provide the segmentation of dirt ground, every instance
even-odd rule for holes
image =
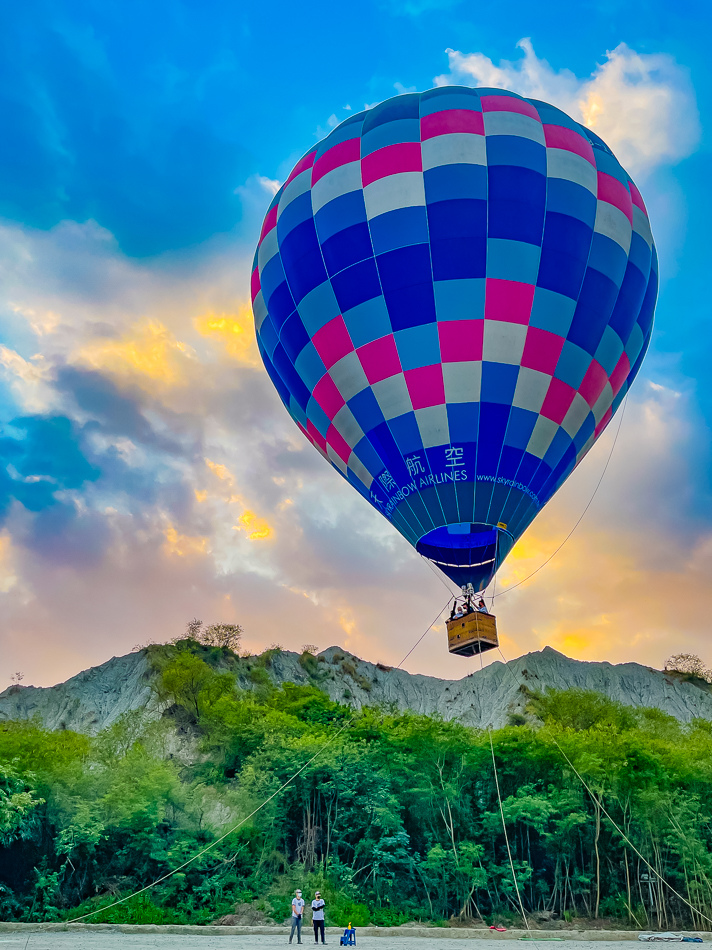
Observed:
[[[0,950],[229,950],[277,950],[288,946],[288,934],[260,935],[135,934],[100,932],[33,932],[21,931],[13,933],[0,933]],[[464,950],[462,938],[455,939],[433,934],[425,938],[392,936],[374,937],[364,936],[357,944],[357,950],[439,950]],[[561,944],[563,950],[632,950],[630,941],[579,940],[565,937]],[[523,942],[503,936],[495,941],[502,950],[523,950],[529,944],[536,950],[554,950],[554,943],[549,940]],[[493,939],[467,939],[466,950],[494,950]],[[334,950],[339,948],[338,936],[329,935],[326,944]],[[313,941],[304,939],[302,944],[306,948],[314,947]]]

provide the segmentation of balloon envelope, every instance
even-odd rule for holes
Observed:
[[[484,589],[516,540],[592,446],[611,419],[638,370],[650,338],[657,287],[657,259],[644,203],[635,185],[600,138],[551,105],[501,90],[449,86],[391,99],[342,123],[299,161],[272,202],[263,224],[252,277],[253,305],[260,353],[282,400],[304,435],[412,545],[458,583]]]

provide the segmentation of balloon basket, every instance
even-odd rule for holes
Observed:
[[[495,615],[480,611],[474,611],[461,617],[448,620],[446,624],[448,636],[448,648],[450,653],[462,656],[474,656],[495,648],[499,647]]]

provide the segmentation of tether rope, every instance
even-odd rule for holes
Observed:
[[[275,791],[250,813],[227,831],[180,865],[168,872],[149,884],[124,897],[109,904],[67,921],[64,923],[75,923],[109,910],[126,902],[150,890],[190,865],[210,851],[240,828],[278,796],[313,762],[356,720],[358,712],[354,712],[353,716],[333,735],[327,740],[319,750],[315,753]],[[435,625],[450,604],[450,598],[447,603],[439,612],[428,627],[395,668],[400,669],[405,661]]]
[[[523,901],[516,876],[506,823],[503,806],[493,743],[491,722],[487,724],[487,729],[490,746],[494,778],[501,821],[512,878],[523,921],[530,937],[534,940],[528,918],[525,911]],[[479,654],[480,664],[480,672],[483,672],[483,655],[481,649]]]
[[[525,912],[523,902],[517,880],[515,871],[504,813],[499,782],[493,743],[491,725],[487,727],[492,759],[494,776],[499,808],[506,848],[516,894],[523,920],[527,930],[530,935],[532,933],[528,918]]]
[[[654,875],[663,884],[684,904],[694,913],[712,925],[712,918],[708,917],[697,908],[671,885],[638,849],[605,808],[602,802],[597,799],[588,784],[572,762],[554,735],[549,735],[551,739],[569,766],[593,801],[596,802],[602,813],[608,820],[624,841]],[[498,646],[498,651],[502,657],[505,667],[512,677],[518,688],[520,684],[510,667],[502,651]]]
[[[545,561],[531,573],[522,580],[503,589],[497,594],[493,594],[492,601],[496,597],[500,597],[504,594],[524,584],[543,569],[561,550],[571,537],[580,524],[594,500],[609,466],[621,429],[628,398],[626,393],[621,410],[618,427],[606,462],[592,495],[579,518],[561,543]]]
[[[420,553],[422,559],[428,566],[441,583],[449,592],[453,596],[459,596],[460,592],[459,587],[457,593],[453,592],[453,591],[448,583],[444,578],[448,575],[444,575],[440,570],[436,568],[430,560]]]

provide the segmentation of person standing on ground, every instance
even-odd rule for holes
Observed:
[[[303,917],[303,913],[305,902],[302,898],[302,892],[298,888],[295,892],[295,896],[292,901],[292,911],[291,930],[289,940],[290,945],[293,939],[295,929],[297,930],[298,944],[302,944],[301,937],[301,929]]]
[[[321,936],[321,942],[325,945],[325,924],[324,920],[325,914],[324,910],[325,906],[325,902],[321,897],[320,892],[317,890],[311,905],[312,909],[312,919],[314,930],[315,944],[319,943],[319,933]]]

